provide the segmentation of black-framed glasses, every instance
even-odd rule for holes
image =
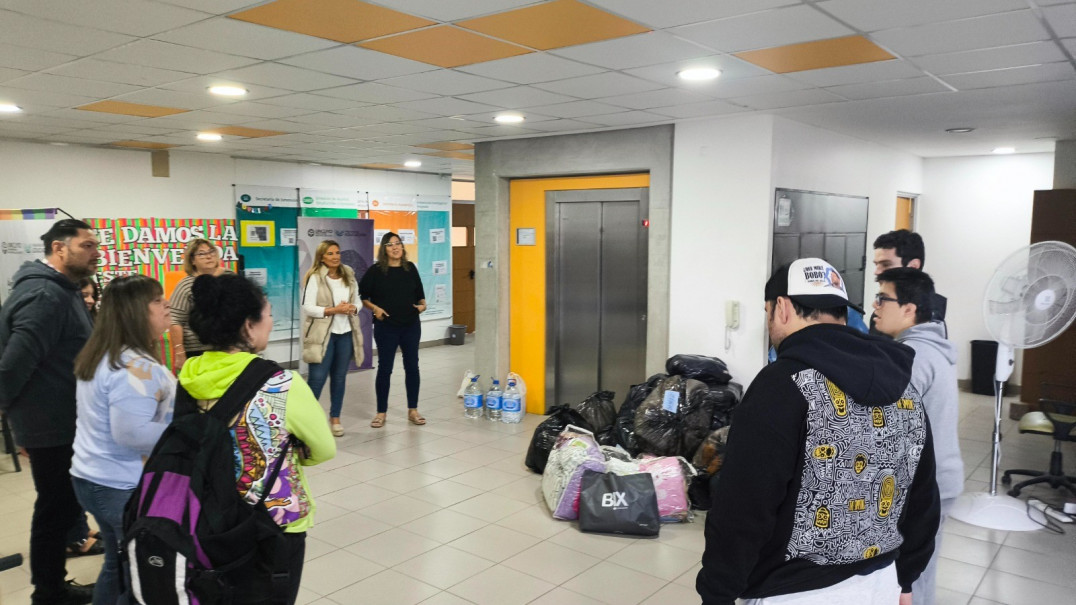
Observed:
[[[216,249],[211,250],[207,250],[196,252],[194,255],[195,257],[204,258],[215,256],[219,253]]]
[[[887,296],[879,291],[874,297],[874,304],[877,306],[882,306],[886,302],[892,301],[900,304],[899,299]]]

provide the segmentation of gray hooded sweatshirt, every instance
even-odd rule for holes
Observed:
[[[913,348],[916,353],[912,367],[911,386],[921,394],[933,432],[936,464],[936,475],[940,498],[944,500],[958,497],[964,489],[964,467],[959,447],[958,432],[959,408],[956,369],[957,356],[955,345],[945,338],[943,325],[939,322],[928,322],[910,327],[898,335],[896,340]]]

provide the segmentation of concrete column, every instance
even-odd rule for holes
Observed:
[[[1062,141],[1057,141],[1055,149],[1054,181],[1053,186],[1054,189],[1076,189],[1076,140],[1066,140]]]

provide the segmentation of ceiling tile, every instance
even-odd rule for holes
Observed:
[[[445,151],[455,151],[460,152],[473,150],[474,146],[470,144],[447,141],[440,141],[442,142],[426,143],[417,146],[420,147]]]
[[[450,70],[440,70],[387,79],[380,83],[442,95],[451,96],[509,87],[508,83]]]
[[[825,88],[830,92],[852,100],[858,100],[919,94],[945,92],[952,92],[948,88],[933,78],[923,76],[915,78],[881,82],[869,82],[843,85]]]
[[[0,67],[0,82],[6,82],[20,78],[29,74],[31,72],[10,68]]]
[[[76,108],[85,111],[94,111],[108,113],[146,117],[159,117],[187,112],[188,110],[177,108],[139,104],[121,101],[101,101],[95,103],[84,105]]]
[[[333,75],[319,73],[293,66],[267,62],[252,66],[224,72],[215,75],[222,79],[243,83],[251,83],[277,87],[286,87],[290,90],[303,92],[317,89],[335,87],[353,83],[353,80]]]
[[[256,5],[262,2],[259,0],[158,0],[165,3],[219,15]]]
[[[740,15],[793,4],[798,4],[801,0],[725,0],[718,2],[711,0],[677,0],[673,2],[656,2],[652,0],[591,0],[591,3],[617,14],[654,28],[665,28]]]
[[[724,82],[737,79],[771,74],[771,72],[730,55],[711,55],[697,59],[626,70],[624,73],[669,86],[681,88],[708,95]],[[687,81],[678,77],[678,71],[697,67],[711,67],[721,70],[721,75],[717,80],[705,81]]]
[[[395,107],[420,111],[433,114],[447,116],[496,111],[498,106],[489,105],[455,98],[435,98],[430,99],[398,103],[394,104]]]
[[[652,109],[652,113],[660,114],[678,118],[692,118],[708,116],[713,116],[746,111],[746,108],[723,101],[712,100],[704,102],[688,104]]]
[[[789,78],[819,87],[882,81],[906,78],[911,78],[923,75],[923,71],[908,62],[899,60],[892,60],[862,64],[811,70],[786,74]]]
[[[341,110],[341,113],[368,119],[370,123],[390,122],[412,120],[418,120],[436,117],[435,114],[413,110],[405,109],[389,105],[376,105],[378,106],[363,107],[345,110]]]
[[[915,63],[923,69],[936,75],[942,75],[1043,64],[1065,60],[1065,56],[1054,42],[1036,42],[1032,43],[963,52],[923,56],[915,58]]]
[[[572,118],[593,115],[616,113],[621,107],[600,102],[587,100],[585,101],[577,101],[552,105],[547,105],[528,107],[528,110],[539,114],[561,118]]]
[[[1049,39],[1049,35],[1030,9],[996,15],[932,24],[917,27],[886,30],[875,33],[870,36],[888,49],[907,57],[971,50],[1045,40]]]
[[[865,32],[935,23],[971,17],[981,16],[1027,8],[1026,0],[902,0],[898,3],[887,0],[829,0],[817,3],[818,7],[857,28]]]
[[[544,3],[457,23],[459,26],[539,50],[546,50],[616,38],[648,31],[646,27],[574,0],[554,0]]]
[[[73,77],[144,86],[154,86],[189,78],[195,74],[144,66],[134,66],[127,64],[100,60],[93,58],[85,58],[74,62],[50,69],[50,73]]]
[[[119,124],[111,124],[103,128],[99,123],[92,132],[99,132],[124,133],[127,138],[135,138],[128,135],[134,134],[151,136],[153,135],[170,134],[176,132],[176,128],[168,126],[153,126],[143,123],[145,121],[136,121],[134,122]]]
[[[586,120],[605,126],[623,126],[648,123],[667,122],[671,121],[669,117],[645,111],[630,111],[620,113],[592,116],[588,116]]]
[[[1066,39],[1061,41],[1064,46],[1068,49],[1070,53],[1076,55],[1076,37],[1071,39]]]
[[[799,5],[692,25],[678,27],[668,31],[674,34],[720,51],[733,52],[766,48],[816,40],[846,36],[856,33],[830,17],[807,5]]]
[[[553,132],[576,131],[591,130],[600,127],[593,123],[569,119],[557,119],[534,123],[528,126],[533,130],[544,132]]]
[[[461,67],[460,71],[520,84],[529,84],[600,73],[604,71],[600,68],[579,63],[544,53],[533,53],[531,54],[479,64]]]
[[[500,125],[495,126],[489,126],[470,130],[471,134],[481,138],[494,137],[505,137],[520,136],[536,132],[531,129],[521,127]]]
[[[80,56],[85,56],[136,40],[126,35],[69,25],[27,16],[0,9],[0,39],[9,44]]]
[[[747,78],[718,82],[714,90],[706,92],[709,96],[724,98],[783,92],[808,88],[808,85],[782,75],[769,75],[751,78]]]
[[[281,63],[363,80],[381,79],[433,70],[435,67],[427,64],[352,46],[342,46],[336,48],[314,52],[281,60]]]
[[[210,126],[214,127],[240,123],[248,123],[259,119],[211,111],[201,110],[194,110],[186,113],[152,118],[153,125],[163,127],[174,126],[194,128]]]
[[[360,43],[362,47],[380,52],[446,68],[458,67],[516,56],[533,52],[529,49],[490,38],[473,32],[448,25],[443,25]]]
[[[738,53],[736,57],[777,73],[788,73],[892,60],[894,56],[863,36],[848,36],[848,37],[820,40]]]
[[[618,73],[606,72],[604,73],[539,84],[534,85],[542,89],[579,98],[590,99],[614,95],[627,94],[657,89],[661,85]]]
[[[303,109],[314,111],[331,111],[362,106],[368,104],[358,101],[324,96],[320,94],[299,93],[262,100],[263,104]]]
[[[336,42],[310,36],[265,27],[241,21],[219,17],[176,29],[156,35],[155,39],[182,45],[241,56],[269,60],[325,49],[335,46]]]
[[[551,54],[611,69],[624,69],[697,58],[709,55],[711,51],[663,32],[650,32],[642,34],[551,51]]]
[[[206,18],[208,14],[180,7],[143,0],[94,0],[90,3],[66,0],[2,0],[0,7],[21,13],[86,28],[91,28],[142,37],[189,24]]]
[[[385,104],[432,98],[437,95],[371,82],[367,82],[342,87],[320,90],[317,94],[331,97],[357,101],[362,103]]]
[[[428,156],[464,160],[474,160],[474,153],[466,153],[458,151],[438,151],[425,153],[423,154]]]
[[[164,89],[143,89],[119,96],[116,100],[135,103],[173,107],[194,110],[223,105],[231,100],[222,102],[219,98],[212,97],[206,93],[190,93]]]
[[[87,112],[72,108],[62,108],[39,113],[39,115],[62,118],[76,119],[97,122],[100,127],[109,127],[114,124],[140,122],[143,118],[131,116],[91,112]],[[0,89],[0,97],[4,94]],[[92,102],[92,100],[88,100],[85,102]]]
[[[116,141],[109,144],[115,146],[140,149],[159,150],[172,148],[178,145],[164,143],[145,141],[126,140],[122,141]]]
[[[43,73],[38,73],[19,78],[6,84],[12,87],[81,95],[102,98],[106,98],[138,90],[139,87],[130,85],[54,75]]]
[[[217,129],[220,134],[250,138],[256,138],[269,137],[287,134],[286,132],[260,129],[237,126],[228,126],[228,127]]]
[[[554,93],[528,86],[520,86],[512,88],[476,93],[464,96],[461,98],[497,107],[512,109],[569,102],[575,100],[573,97]],[[458,112],[462,113],[477,113],[475,112]]]
[[[217,112],[262,118],[287,118],[293,116],[310,114],[314,111],[309,109],[290,107],[253,102],[238,102],[224,105],[213,108]]]
[[[746,96],[729,100],[733,103],[743,105],[754,109],[772,109],[801,106],[843,101],[840,97],[822,90],[812,89]]]
[[[1043,12],[1048,22],[1054,30],[1058,37],[1069,37],[1076,36],[1076,4],[1067,4],[1043,8]]]
[[[320,112],[290,118],[291,121],[303,124],[326,127],[343,128],[359,126],[377,122],[376,118],[370,118],[361,116],[345,115],[340,113]],[[314,130],[312,127],[305,130]],[[298,131],[304,130],[299,127]]]
[[[1067,62],[1060,62],[1047,64],[962,74],[947,75],[943,79],[959,90],[965,90],[1006,86],[1013,86],[1025,84],[1063,80],[1070,80],[1076,78],[1076,72],[1071,64]]]
[[[648,109],[652,108],[709,101],[709,97],[681,89],[662,89],[651,91],[597,99],[597,101],[634,109]]]
[[[52,52],[45,50],[5,44],[0,43],[0,66],[30,71],[37,71],[65,63],[78,58],[73,55]]]
[[[433,128],[415,124],[397,123],[381,123],[356,128],[359,137],[365,136],[371,134],[411,134],[433,130]]]
[[[433,25],[432,21],[357,0],[319,0],[316,4],[306,0],[276,0],[245,11],[229,15],[230,18],[346,43],[351,43]]]
[[[94,58],[104,60],[200,74],[213,73],[256,63],[254,59],[210,51],[154,40],[141,40],[127,45],[100,53]]]
[[[482,15],[497,13],[535,3],[535,0],[393,0],[392,4],[394,8],[403,12],[441,21],[454,21]]]
[[[0,98],[5,102],[13,103],[28,111],[30,107],[41,106],[60,108],[67,108],[97,101],[92,97],[46,91],[29,90],[6,87],[0,87]]]
[[[174,90],[208,96],[208,89],[213,86],[220,85],[230,85],[243,87],[247,89],[248,93],[241,98],[245,100],[253,100],[292,94],[292,91],[260,85],[216,75],[217,76],[198,76],[161,85],[162,89]]]
[[[475,128],[488,126],[490,122],[469,119],[462,117],[439,117],[416,120],[411,120],[406,123],[412,125],[426,127],[433,129],[452,130],[459,128]]]

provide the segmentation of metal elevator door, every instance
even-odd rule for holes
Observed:
[[[547,255],[547,404],[577,403],[598,389],[616,391],[618,401],[625,395],[629,385],[645,380],[647,289],[647,233],[643,223],[647,213],[647,189],[621,189],[548,192],[547,197]]]

